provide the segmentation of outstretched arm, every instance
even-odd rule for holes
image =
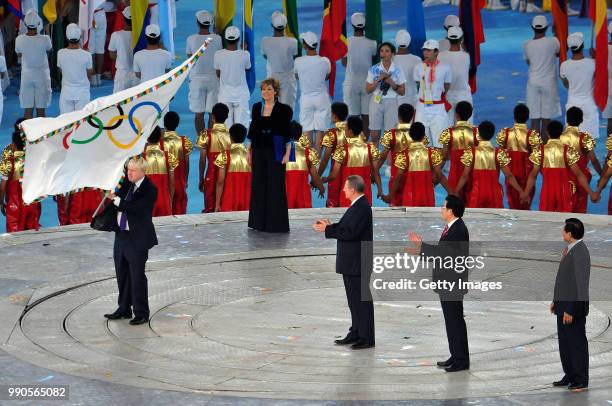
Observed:
[[[501,169],[504,175],[508,181],[509,183],[519,194],[522,193],[522,189],[519,184],[515,177],[512,173],[507,166],[502,166]]]
[[[458,182],[454,191],[454,194],[459,194],[467,182],[469,178],[472,168],[471,166],[465,165],[461,176]]]

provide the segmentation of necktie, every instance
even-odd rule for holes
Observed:
[[[119,225],[120,231],[124,231],[126,230],[127,222],[127,214],[124,210],[121,214]],[[128,191],[127,195],[125,199],[127,201],[131,201],[133,196],[134,186],[133,184]]]
[[[441,238],[442,240],[448,233],[448,223],[444,228],[442,233]]]
[[[564,258],[567,254],[569,250],[568,251],[568,247],[565,247],[563,250],[562,254],[562,258]]]

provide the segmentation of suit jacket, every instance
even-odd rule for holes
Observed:
[[[554,289],[554,297],[555,313],[566,312],[573,316],[584,316],[588,315],[589,309],[589,292],[590,266],[591,264],[589,251],[584,242],[580,241],[561,259],[556,277]]]
[[[440,258],[452,257],[454,262],[459,257],[467,258],[469,255],[469,231],[461,217],[451,225],[446,234],[440,238],[439,243],[435,245],[424,243],[422,244],[421,253],[426,257]],[[459,289],[458,283],[468,281],[468,270],[459,273],[460,269],[447,269],[437,267],[439,261],[435,259],[432,274],[432,281],[436,282],[441,281],[455,282],[452,290],[434,290],[440,294],[448,294],[459,299],[467,292],[467,289]]]
[[[129,230],[128,234],[137,250],[147,250],[158,244],[158,241],[152,219],[153,210],[157,197],[157,188],[146,176],[140,186],[136,189],[130,201],[125,199],[130,188],[134,185],[126,179],[117,193],[117,196],[121,198],[119,206],[111,205],[117,211],[125,211],[127,214],[127,218]],[[119,233],[119,225],[115,222],[115,231]]]
[[[337,240],[336,272],[340,274],[351,276],[361,276],[362,264],[367,264],[366,272],[371,272],[373,260],[373,250],[371,244],[373,240],[373,233],[372,210],[365,196],[361,196],[348,208],[343,216],[338,223],[328,225],[325,230],[325,234],[326,238],[333,238]],[[362,244],[362,242],[371,242],[368,244]]]

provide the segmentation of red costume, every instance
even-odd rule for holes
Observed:
[[[608,151],[608,156],[606,160],[606,164],[603,169],[602,174],[606,169],[606,165],[608,168],[612,168],[612,135],[609,135],[606,144],[606,148]],[[608,206],[608,214],[612,216],[612,187],[611,185],[610,192]]]
[[[332,156],[338,148],[343,148],[346,142],[346,122],[335,122],[335,128],[329,129],[322,139],[322,146],[330,149]],[[328,183],[326,207],[339,207],[343,184],[341,184],[342,178],[341,170],[337,177]],[[333,172],[334,168],[337,163],[331,158],[331,165],[329,174]]]
[[[540,195],[539,211],[571,212],[572,208],[572,196],[577,186],[572,182],[570,166],[577,163],[579,159],[579,155],[572,147],[565,145],[558,139],[550,139],[546,144],[533,151],[529,158],[532,163],[539,166],[542,173],[542,187]]]
[[[6,226],[7,232],[14,232],[34,229],[38,230],[40,226],[39,221],[41,213],[41,207],[40,203],[33,203],[29,205],[24,204],[22,197],[21,176],[22,178],[24,163],[24,151],[13,151],[11,147],[4,150],[2,159],[0,162],[0,173],[3,183],[6,182],[5,196],[6,206]]]
[[[540,147],[542,141],[537,131],[529,130],[525,124],[516,124],[512,127],[508,127],[504,128],[498,133],[497,142],[501,148],[505,149],[510,159],[508,168],[515,178],[520,186],[524,189],[533,166],[529,160],[529,156],[532,151]],[[529,203],[522,203],[520,200],[520,194],[510,186],[507,178],[505,182],[506,186],[508,204],[510,209],[525,210],[530,210],[535,188],[530,193]]]
[[[398,202],[397,206],[418,207],[431,207],[435,206],[435,198],[432,171],[433,167],[443,164],[443,158],[439,150],[432,148],[428,148],[423,142],[412,142],[407,149],[397,154],[393,165],[396,169],[396,177],[398,170],[403,172],[402,188],[397,187],[394,202]],[[401,189],[401,195],[397,196]]]
[[[70,194],[68,198],[68,224],[73,224],[90,223],[96,210],[103,198],[103,194],[100,190],[87,188],[86,190],[81,191]]]
[[[374,144],[365,142],[362,137],[355,137],[353,138],[347,138],[344,147],[337,149],[331,158],[338,164],[342,165],[341,170],[341,180],[340,184],[344,185],[348,177],[352,175],[359,175],[364,179],[365,185],[365,189],[364,193],[371,206],[372,202],[371,180],[372,176],[371,171],[373,161],[379,159],[380,153]],[[340,207],[349,207],[351,203],[343,194],[340,198]]]
[[[186,214],[188,198],[187,193],[187,177],[188,175],[187,160],[192,151],[193,147],[191,140],[184,136],[180,136],[174,131],[165,131],[160,144],[161,149],[174,155],[178,161],[178,165],[174,171],[174,192],[172,205],[173,215],[179,215]]]
[[[302,135],[299,140],[295,144],[295,161],[286,163],[286,191],[289,209],[306,208],[312,208],[312,194],[309,181],[310,167],[319,165],[319,159],[316,151],[310,148],[309,144],[309,140],[307,136]]]
[[[208,162],[204,179],[204,213],[214,212],[216,199],[216,188],[218,168],[214,163],[219,153],[229,151],[231,144],[229,132],[224,124],[214,124],[212,129],[206,130],[201,133],[197,139],[196,146],[201,149],[206,149],[206,155]]]
[[[595,142],[591,135],[580,131],[578,127],[568,126],[560,137],[561,142],[566,145],[571,146],[579,155],[579,159],[577,163],[578,167],[585,176],[590,183],[592,176],[588,167],[587,154],[595,148]],[[576,176],[570,172],[570,178],[576,187],[572,199],[572,212],[579,213],[586,213],[588,204],[588,192],[578,185]]]
[[[477,145],[478,128],[465,121],[458,121],[455,126],[445,130],[440,134],[439,141],[442,146],[447,149],[450,156],[450,166],[448,180],[449,189],[455,189],[464,169],[464,165],[460,162],[465,150]],[[464,202],[467,202],[471,186],[471,178],[463,188],[460,195]]]
[[[178,161],[174,155],[161,149],[159,145],[152,145],[148,144],[145,148],[143,156],[147,164],[146,175],[157,188],[157,199],[153,211],[153,216],[168,216],[172,215],[172,204],[170,192],[170,179],[171,173],[178,165]]]
[[[503,188],[499,181],[499,171],[501,167],[505,167],[512,161],[504,149],[493,147],[490,141],[480,140],[477,146],[465,150],[461,159],[462,165],[471,167],[472,187],[466,207],[477,208],[503,208]]]
[[[225,169],[225,181],[220,203],[220,211],[240,211],[249,210],[250,203],[251,181],[251,166],[248,162],[248,152],[243,144],[232,144],[228,152],[224,151],[218,154],[214,162],[215,167]]]

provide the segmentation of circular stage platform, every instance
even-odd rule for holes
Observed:
[[[332,344],[334,339],[345,335],[351,322],[341,277],[334,273],[335,243],[312,231],[314,218],[338,219],[344,210],[292,210],[290,235],[269,235],[246,229],[246,213],[192,215],[155,219],[161,245],[153,249],[147,266],[151,317],[149,325],[130,326],[127,320],[107,321],[101,316],[116,309],[117,291],[112,260],[112,235],[77,226],[4,236],[0,240],[2,254],[0,320],[3,325],[0,365],[15,371],[0,379],[0,384],[70,384],[71,400],[132,399],[137,390],[138,401],[198,404],[203,400],[222,403],[285,400],[300,403],[312,400],[411,400],[419,404],[436,404],[446,399],[462,399],[477,403],[530,404],[603,404],[612,402],[612,361],[611,302],[597,300],[608,296],[612,286],[612,217],[583,215],[593,264],[591,272],[591,309],[587,322],[590,351],[590,390],[579,395],[551,387],[551,382],[562,377],[554,318],[547,311],[561,250],[560,229],[566,214],[484,210],[468,210],[465,217],[473,240],[497,247],[489,254],[497,270],[487,278],[518,290],[536,292],[533,300],[504,297],[491,301],[473,291],[465,304],[471,355],[471,371],[448,374],[434,365],[449,355],[440,306],[437,301],[376,301],[376,348],[358,351]],[[375,240],[401,241],[409,229],[435,240],[440,233],[439,209],[374,209]],[[558,251],[545,252],[538,248],[542,241],[558,242]],[[534,241],[522,250],[507,242]]]

